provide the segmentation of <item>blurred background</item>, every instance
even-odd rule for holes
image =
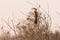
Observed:
[[[5,25],[6,26],[6,25],[3,21],[3,19],[7,21],[9,17],[9,21],[10,19],[14,19],[16,24],[18,22],[24,20],[26,19],[24,18],[26,18],[28,13],[31,9],[32,7],[38,7],[39,4],[41,7],[42,8],[48,13],[48,9],[49,11],[49,13],[52,19],[52,24],[51,29],[54,33],[57,29],[59,31],[60,28],[56,26],[60,26],[60,7],[59,3],[60,5],[60,0],[0,0],[0,26]],[[5,26],[5,30],[7,30],[7,26],[6,28]],[[30,4],[31,3],[33,4]],[[36,5],[37,6],[35,6],[35,5]],[[0,29],[0,31],[1,31],[1,30]],[[12,32],[11,31],[11,33],[12,33]]]

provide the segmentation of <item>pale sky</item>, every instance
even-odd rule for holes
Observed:
[[[23,18],[24,19],[28,11],[31,10],[32,7],[36,7],[33,5],[32,4],[35,4],[36,6],[41,5],[42,8],[47,12],[49,7],[49,13],[52,19],[52,25],[53,26],[52,29],[54,28],[54,31],[57,28],[58,31],[58,28],[55,26],[60,25],[60,15],[57,14],[56,12],[59,12],[60,13],[60,0],[0,0],[0,27],[3,23],[2,21],[1,18],[5,19],[7,22],[8,16],[9,18],[12,19],[13,15],[15,20],[18,21]],[[30,1],[32,4],[29,4]],[[36,3],[38,3],[38,5]],[[23,13],[20,12],[23,12]],[[25,13],[23,14],[23,13]],[[24,15],[25,14],[25,15]],[[56,27],[56,28],[55,27]]]

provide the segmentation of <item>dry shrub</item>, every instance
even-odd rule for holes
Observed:
[[[12,31],[14,31],[15,35],[16,36],[10,37],[10,36],[9,32],[8,35],[6,32],[6,35],[4,31],[5,37],[3,34],[0,38],[2,38],[0,40],[59,40],[60,36],[59,37],[60,34],[58,32],[55,34],[54,34],[49,31],[49,27],[51,26],[50,23],[51,25],[50,21],[51,23],[51,19],[49,15],[50,14],[46,14],[40,13],[38,15],[38,21],[37,22],[39,23],[36,24],[34,23],[35,19],[34,21],[35,17],[34,14],[35,16],[35,14],[31,12],[30,12],[28,17],[27,18],[27,19],[22,22],[18,22],[18,24],[14,25],[13,20],[12,22],[13,26],[12,27],[8,24],[10,23],[7,23],[5,20],[5,22]],[[13,27],[15,28],[12,28]],[[3,29],[2,28],[2,30],[3,30]]]

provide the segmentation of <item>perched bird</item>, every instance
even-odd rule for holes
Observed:
[[[32,9],[35,14],[35,24],[37,24],[37,21],[38,13],[36,8],[32,8]]]

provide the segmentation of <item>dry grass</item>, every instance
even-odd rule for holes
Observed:
[[[60,40],[60,36],[58,35],[60,35],[57,31],[56,34],[54,34],[49,31],[49,27],[51,26],[49,22],[50,22],[51,19],[47,19],[50,18],[48,14],[47,13],[47,17],[46,14],[41,14],[43,13],[38,14],[38,23],[36,25],[34,22],[34,14],[32,13],[31,15],[29,14],[28,18],[24,21],[21,23],[20,22],[17,24],[15,26],[12,20],[12,24],[14,28],[11,27],[10,24],[5,21],[5,22],[12,31],[14,31],[15,35],[16,36],[11,37],[8,31],[6,34],[5,31],[3,34],[0,38],[0,40]],[[3,28],[2,26],[2,30],[4,31]],[[17,33],[18,31],[18,35]]]

